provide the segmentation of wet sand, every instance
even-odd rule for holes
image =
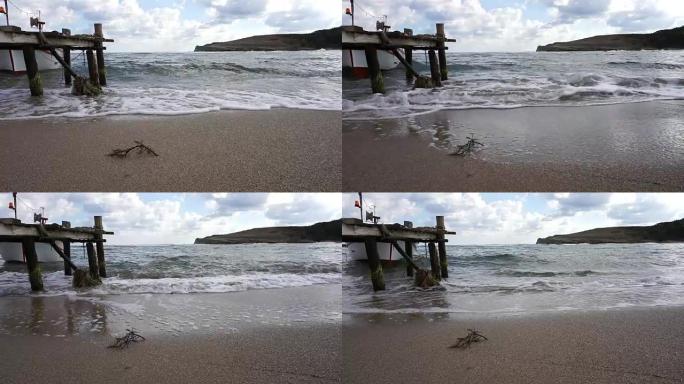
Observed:
[[[523,191],[546,192],[571,191],[684,191],[684,104],[680,102],[653,102],[644,103],[583,107],[531,107],[508,110],[484,110],[442,111],[409,118],[368,121],[343,120],[343,191],[350,191],[475,191]],[[472,133],[487,146],[472,155],[465,158],[448,155]]]
[[[573,312],[515,317],[443,319],[418,314],[390,315],[344,315],[342,335],[343,367],[343,382],[348,383],[553,383],[678,383],[684,382],[684,324],[681,320],[684,313],[684,308],[651,308],[611,310],[599,312]],[[467,334],[467,328],[476,328],[490,339],[473,345],[468,349],[448,349],[457,339]]]
[[[310,307],[339,308],[330,304],[339,301],[340,286],[318,286],[215,294],[151,295],[128,295],[93,297],[63,296],[0,297],[0,353],[0,368],[3,383],[47,382],[56,383],[129,382],[208,383],[224,382],[239,383],[340,383],[341,371],[339,315],[331,317],[314,316]],[[122,350],[106,348],[114,341],[114,336],[123,334],[126,327],[133,327],[148,339]]]
[[[89,192],[138,191],[269,191],[339,191],[341,186],[341,150],[340,111],[326,111],[277,109],[268,111],[227,111],[181,116],[136,116],[70,119],[51,119],[0,121],[0,140],[4,145],[1,157],[0,190]],[[140,140],[158,152],[159,157],[131,154],[126,160],[105,156],[114,149],[133,146],[135,140]]]

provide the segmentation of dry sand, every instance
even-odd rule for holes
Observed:
[[[508,110],[486,110],[442,111],[412,118],[369,121],[344,120],[343,125],[343,191],[370,191],[443,192],[464,191],[486,192],[529,191],[534,192],[583,191],[684,191],[684,103],[656,102],[588,107],[531,107]],[[449,156],[456,144],[463,143],[470,133],[486,143],[486,147],[475,155],[466,158]]]
[[[153,191],[339,191],[341,186],[341,112],[331,111],[278,109],[267,111],[224,111],[204,114],[164,117],[134,116],[76,119],[51,119],[0,121],[0,139],[2,143],[0,185],[1,190],[68,192]],[[159,157],[132,155],[124,160],[105,156],[115,148],[124,148],[134,145],[134,140],[141,140],[159,153]]]
[[[598,312],[573,312],[515,317],[455,319],[441,319],[425,315],[344,315],[342,335],[343,379],[344,383],[503,383],[611,383],[680,383],[684,381],[684,308],[652,308],[613,310]],[[465,336],[468,328],[476,328],[490,339],[473,345],[467,349],[448,349],[460,337]]]

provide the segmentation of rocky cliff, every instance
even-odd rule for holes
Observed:
[[[648,34],[626,34],[604,35],[596,36],[568,42],[556,42],[551,44],[537,47],[537,51],[598,51],[621,50],[651,50],[674,49],[684,49],[684,26],[672,29],[662,30]]]
[[[599,228],[571,234],[561,235],[556,235],[544,238],[539,238],[536,244],[571,244],[588,243],[592,244],[609,243],[633,243],[656,242],[684,242],[684,218],[676,221],[659,223],[651,226],[632,226]]]
[[[317,223],[309,226],[289,226],[257,228],[247,230],[228,234],[216,235],[196,239],[194,244],[232,244],[255,243],[301,243],[324,242],[341,242],[341,220],[334,221]]]
[[[226,42],[216,42],[194,48],[196,52],[203,51],[289,51],[306,50],[329,49],[341,49],[341,27],[331,29],[319,30],[311,33],[301,34],[279,34],[254,36]]]

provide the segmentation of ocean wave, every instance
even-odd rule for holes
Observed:
[[[508,269],[504,270],[498,271],[494,274],[502,276],[521,277],[544,277],[567,276],[573,276],[584,277],[586,276],[600,274],[600,273],[595,271],[589,270],[583,270],[568,272],[535,271],[513,270]]]

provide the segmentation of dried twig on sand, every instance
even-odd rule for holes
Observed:
[[[123,349],[127,347],[131,343],[135,342],[144,341],[145,339],[144,337],[134,331],[135,330],[127,329],[128,333],[121,337],[117,337],[115,343],[107,347],[112,348]]]
[[[133,141],[137,145],[124,149],[116,149],[112,150],[112,152],[108,154],[108,156],[120,158],[125,158],[131,151],[136,150],[138,154],[146,153],[150,154],[154,156],[159,156],[153,149],[146,145],[141,141]]]
[[[464,156],[474,151],[477,146],[484,146],[484,144],[478,141],[473,137],[474,135],[470,134],[473,136],[468,136],[466,137],[468,140],[466,144],[462,145],[458,145],[456,151],[451,153],[450,155],[455,156]]]
[[[456,343],[448,348],[458,348],[462,349],[470,347],[470,344],[486,340],[489,340],[478,331],[472,329],[468,329],[468,335],[457,339],[457,343]]]

